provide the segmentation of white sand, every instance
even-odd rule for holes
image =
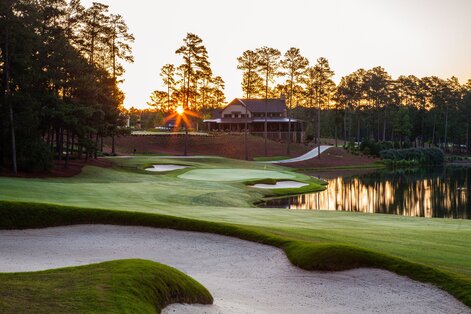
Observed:
[[[177,170],[181,169],[188,168],[188,166],[177,165],[165,164],[161,164],[159,165],[153,165],[153,167],[144,169],[147,171],[157,172],[161,172]]]
[[[196,305],[170,305],[163,313],[451,313],[471,313],[468,308],[448,294],[430,285],[419,283],[384,270],[370,269],[361,269],[339,272],[311,272],[302,270],[291,265],[282,251],[273,247],[217,235],[140,227],[132,227],[93,225],[83,225],[32,230],[0,231],[0,272],[29,271],[99,262],[109,260],[128,258],[140,258],[152,260],[176,267],[193,277],[207,287],[215,298],[215,304],[210,306]]]
[[[275,183],[277,184],[256,184],[249,187],[268,189],[272,189],[291,188],[299,188],[305,186],[309,185],[308,184],[300,182],[292,181],[279,181]]]

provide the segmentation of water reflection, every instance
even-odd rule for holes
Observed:
[[[414,171],[378,172],[353,176],[340,176],[325,180],[329,183],[327,190],[321,192],[270,200],[265,203],[263,207],[281,207],[295,209],[314,209],[352,211],[371,213],[385,213],[409,216],[458,218],[471,219],[471,206],[468,194],[471,188],[471,168],[453,167],[424,169]]]

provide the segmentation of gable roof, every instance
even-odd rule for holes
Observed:
[[[247,106],[248,110],[254,113],[264,113],[265,111],[270,112],[278,112],[282,113],[286,110],[286,106],[285,99],[281,98],[282,99],[250,99],[236,98],[228,104],[227,107],[233,105],[237,103],[241,103],[243,105]]]

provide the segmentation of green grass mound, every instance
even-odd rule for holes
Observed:
[[[162,264],[150,261],[137,259],[119,260],[83,266],[63,268],[37,272],[9,273],[0,273],[0,308],[2,313],[160,313],[163,308],[172,303],[193,303],[210,304],[214,301],[207,289],[190,277],[176,269]]]
[[[261,191],[265,197],[276,197],[309,193],[317,192],[322,191],[326,189],[326,182],[318,179],[310,178],[307,180],[289,180],[294,182],[306,183],[307,185],[295,188],[285,188],[263,189],[266,191]],[[282,180],[276,179],[266,178],[264,179],[260,179],[245,181],[244,184],[249,187],[256,189],[258,189],[253,185],[260,184],[274,185],[278,182],[285,181],[287,180],[281,179]]]
[[[107,224],[143,226],[212,233],[240,238],[269,245],[283,249],[291,262],[298,267],[308,270],[343,270],[361,267],[371,267],[385,269],[411,278],[423,282],[431,283],[451,294],[468,306],[471,306],[471,280],[466,276],[402,258],[355,246],[336,243],[323,243],[306,240],[300,240],[281,234],[275,230],[264,229],[257,227],[214,222],[156,214],[60,206],[56,205],[13,202],[0,202],[0,229],[15,229],[34,228],[78,224]]]
[[[264,170],[248,169],[242,168],[238,169],[196,169],[188,171],[178,176],[180,178],[185,179],[205,181],[238,181],[243,180],[271,178],[272,179],[292,179],[296,176],[293,174],[270,170]]]
[[[289,159],[291,157],[285,156],[271,156],[269,157],[262,156],[258,157],[254,157],[253,160],[256,161],[277,161]]]

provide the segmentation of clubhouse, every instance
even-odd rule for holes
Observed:
[[[291,134],[293,142],[302,142],[304,139],[304,122],[297,119],[289,119],[287,112],[286,102],[284,97],[277,99],[250,99],[236,98],[221,110],[213,113],[212,119],[204,119],[205,130],[212,132],[244,132],[246,127],[251,134],[264,136],[265,122],[267,125],[267,134],[268,138],[278,140],[286,140],[288,137],[288,127],[291,122]]]

